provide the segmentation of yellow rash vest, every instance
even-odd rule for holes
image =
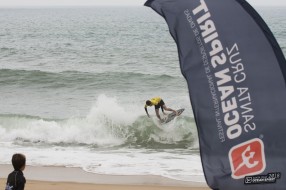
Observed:
[[[162,99],[159,97],[155,97],[151,99],[150,98],[151,104],[150,106],[155,106],[159,104]],[[145,108],[149,107],[147,106],[149,105],[145,104]]]

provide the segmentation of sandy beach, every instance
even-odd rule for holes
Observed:
[[[206,184],[202,183],[187,182],[174,180],[158,176],[125,176],[107,175],[103,175],[88,173],[78,168],[52,167],[37,167],[27,166],[24,172],[24,174],[27,180],[26,189],[31,190],[49,190],[66,189],[73,190],[84,189],[88,190],[103,189],[101,190],[117,189],[132,190],[130,189],[147,190],[154,189],[158,190],[162,189],[167,190],[182,190],[186,189],[199,190],[209,190]],[[4,189],[5,184],[7,175],[14,169],[9,165],[0,165],[0,189]]]

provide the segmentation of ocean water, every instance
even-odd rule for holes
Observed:
[[[186,83],[180,71],[176,46],[168,31],[165,21],[150,9],[143,7],[83,7],[79,8],[71,7],[48,8],[26,8],[0,9],[0,142],[0,164],[10,164],[12,153],[21,152],[27,156],[27,164],[37,166],[56,166],[79,167],[89,172],[104,174],[133,175],[158,175],[180,180],[204,182],[204,178],[200,160],[198,139]],[[146,116],[144,109],[145,101],[155,96],[161,96],[169,107],[176,109],[181,108],[187,109],[181,116],[163,127],[159,124],[155,116],[154,108],[149,108],[151,119]],[[286,51],[286,13],[285,8],[257,8],[274,33],[284,52]]]

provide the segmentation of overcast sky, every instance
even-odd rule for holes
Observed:
[[[7,6],[87,6],[108,5],[112,5],[116,6],[120,5],[123,6],[129,5],[127,6],[141,6],[144,4],[145,0],[0,0],[0,7]],[[286,6],[286,0],[248,0],[251,5],[255,6]]]

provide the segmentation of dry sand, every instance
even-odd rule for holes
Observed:
[[[210,190],[205,183],[186,182],[174,180],[158,176],[129,176],[107,175],[103,175],[88,173],[79,168],[51,167],[35,167],[27,166],[24,172],[27,181],[25,189],[28,190],[77,190],[81,189],[88,190],[146,190],[204,190]],[[0,165],[0,189],[4,189],[4,188],[8,174],[14,169],[9,165]]]

